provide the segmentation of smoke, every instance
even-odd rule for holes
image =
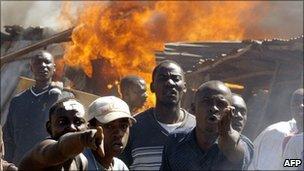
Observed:
[[[261,2],[260,5],[250,12],[256,13],[257,15],[263,13],[263,17],[257,21],[243,21],[248,22],[246,30],[247,34],[245,35],[252,35],[252,38],[275,38],[273,37],[282,38],[288,38],[298,36],[303,34],[303,1],[281,2]],[[59,18],[63,1],[1,1],[1,31],[3,31],[3,25],[12,25],[16,24],[21,25],[25,27],[31,26],[35,26],[50,27],[56,30],[62,29],[62,23],[58,20]],[[75,13],[77,8],[82,5],[82,2],[76,1],[70,1],[72,9]],[[253,2],[246,2],[249,3],[255,3]]]
[[[272,15],[268,15],[264,20],[263,19],[261,24],[263,28],[270,30],[274,30],[274,28],[278,28],[277,31],[274,36],[278,36],[283,35],[288,37],[292,37],[296,35],[302,35],[303,33],[303,1],[299,1],[301,2],[286,2],[274,3],[275,5],[270,9],[270,13],[268,13]]]
[[[256,15],[263,15],[260,20],[254,21],[245,21],[248,22],[246,30],[247,35],[252,35],[252,37],[256,39],[273,38],[281,38],[286,39],[303,35],[303,1],[284,2],[263,2],[258,5],[252,12],[256,13]]]
[[[24,27],[30,27],[28,26],[38,27],[36,26],[45,27],[49,27],[55,30],[64,29],[60,26],[63,24],[59,22],[60,13],[63,2],[61,1],[1,1],[1,31],[4,30],[3,26],[8,25],[20,25]],[[82,2],[73,2],[73,10],[77,8]]]

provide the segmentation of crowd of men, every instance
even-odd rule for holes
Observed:
[[[121,80],[120,90],[122,97],[104,96],[93,101],[87,109],[76,99],[72,93],[65,92],[62,87],[52,83],[52,78],[55,71],[54,57],[48,51],[40,51],[31,59],[31,69],[36,80],[35,85],[15,96],[11,101],[7,120],[3,128],[3,144],[1,130],[1,170],[161,170],[261,170],[270,169],[275,170],[284,169],[285,159],[299,159],[303,161],[303,88],[297,90],[293,93],[291,101],[291,120],[286,122],[280,122],[266,128],[253,142],[241,133],[247,121],[247,106],[241,95],[235,94],[221,81],[214,80],[203,83],[196,91],[193,100],[191,114],[181,107],[181,101],[186,90],[185,76],[183,70],[178,63],[168,60],[161,62],[154,68],[150,87],[156,98],[156,106],[139,113],[135,112],[142,107],[147,98],[146,82],[138,76],[127,76]],[[303,163],[291,169],[303,169]]]

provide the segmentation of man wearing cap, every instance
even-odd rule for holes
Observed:
[[[169,134],[175,131],[190,131],[195,125],[195,117],[183,109],[181,107],[181,100],[183,95],[186,91],[186,87],[184,73],[181,67],[175,61],[166,60],[157,65],[153,71],[152,76],[151,91],[156,94],[156,104],[155,108],[151,108],[141,113],[136,116],[137,123],[133,125],[130,131],[130,138],[126,148],[121,156],[121,158],[131,170],[159,170],[161,163],[163,146],[164,146]]]
[[[73,98],[66,98],[59,101],[52,106],[49,113],[49,120],[46,124],[46,128],[51,137],[39,143],[30,150],[26,154],[22,159],[19,166],[20,171],[21,170],[87,170],[87,159],[83,156],[82,151],[86,148],[94,149],[100,156],[104,155],[103,144],[102,128],[100,127],[93,129],[86,130],[85,111],[83,105]]]
[[[144,105],[147,99],[147,88],[146,83],[144,79],[138,76],[133,75],[129,75],[121,79],[120,87],[120,91],[122,96],[122,100],[124,100],[128,105],[132,115],[136,114],[140,111],[137,111],[142,108]]]
[[[127,143],[129,136],[129,128],[131,124],[137,121],[131,116],[129,108],[127,104],[122,100],[114,96],[105,96],[97,99],[90,105],[88,115],[89,124],[89,128],[96,129],[96,127],[101,126],[103,129],[104,141],[104,145],[105,155],[101,156],[97,151],[93,149],[89,149],[85,150],[84,154],[88,160],[88,170],[128,170],[127,166],[119,159],[115,157],[121,153],[125,147]]]
[[[48,118],[48,113],[51,106],[54,103],[59,99],[66,97],[74,97],[73,94],[63,91],[62,88],[53,85],[52,78],[55,71],[55,65],[53,56],[49,52],[41,50],[35,55],[31,61],[30,65],[35,81],[35,85],[17,95],[11,100],[6,122],[3,128],[3,137],[5,148],[5,154],[4,158],[9,162],[12,162],[16,165],[18,165],[21,157],[37,143],[44,139],[49,135],[45,129],[45,123]]]

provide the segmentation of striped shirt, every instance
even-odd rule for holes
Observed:
[[[251,141],[245,136],[241,135],[240,143],[244,143],[245,151],[244,157],[242,161],[238,163],[233,163],[229,161],[219,149],[217,141],[206,151],[202,150],[197,143],[195,133],[195,129],[189,133],[182,133],[172,134],[169,138],[167,143],[164,149],[162,161],[162,165],[160,170],[246,170],[251,161],[253,154],[253,146]]]
[[[152,108],[136,116],[137,123],[131,127],[129,140],[127,146],[124,151],[120,158],[125,162],[127,166],[129,166],[130,170],[159,170],[161,165],[162,157],[163,146],[164,146],[167,140],[169,135],[168,131],[161,126],[156,119],[154,115],[154,109]],[[183,120],[181,125],[176,128],[174,132],[177,131],[182,131],[189,132],[195,125],[195,117],[184,110],[185,114],[185,118]]]

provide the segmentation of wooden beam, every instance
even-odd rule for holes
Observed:
[[[224,57],[221,58],[216,61],[212,64],[202,68],[196,71],[193,71],[191,74],[199,73],[204,72],[213,68],[214,68],[219,65],[226,61],[240,57],[241,55],[245,53],[251,48],[252,44],[249,45],[242,49],[243,50],[239,52],[235,54],[234,54]]]
[[[25,58],[23,55],[38,49],[46,46],[53,43],[57,43],[65,41],[70,37],[74,29],[74,27],[54,35],[48,38],[33,44],[21,49],[11,53],[5,55],[0,57],[1,66],[3,66],[3,64],[17,60],[19,60]]]
[[[247,74],[239,75],[240,76],[231,77],[223,79],[223,81],[236,81],[249,78],[263,75],[270,75],[274,74],[273,71],[259,71],[261,72],[256,72]]]

